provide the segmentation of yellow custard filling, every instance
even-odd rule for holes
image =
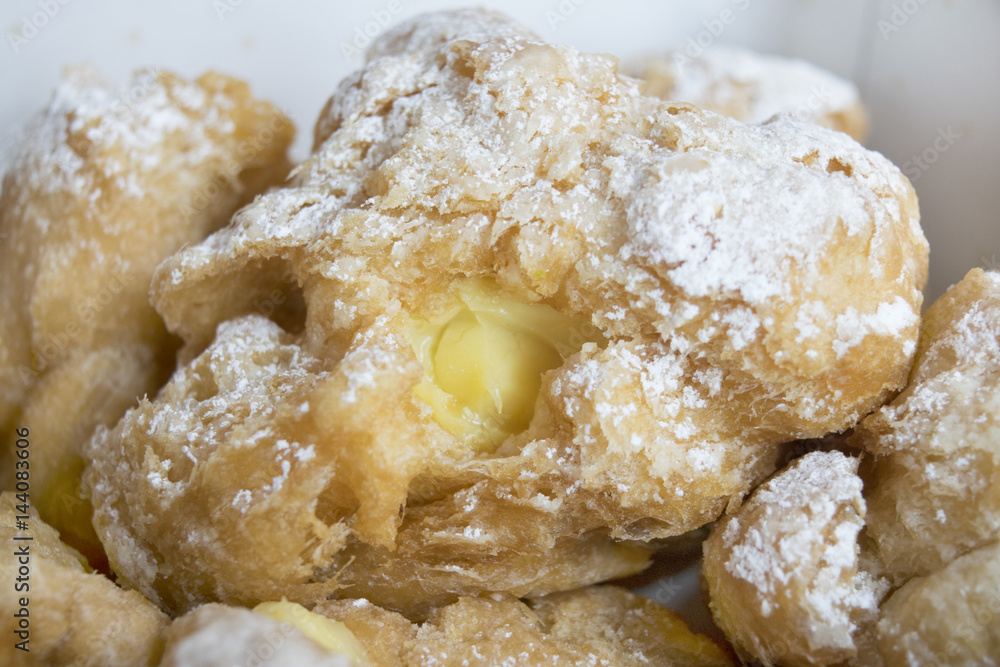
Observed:
[[[280,601],[271,601],[258,604],[253,611],[267,615],[279,621],[290,624],[328,651],[351,659],[354,665],[363,667],[369,664],[363,647],[348,627],[340,622],[310,611],[301,605],[284,599]]]
[[[500,291],[492,281],[484,279],[466,279],[455,285],[455,306],[429,321],[416,322],[410,327],[409,340],[424,368],[425,378],[414,389],[414,394],[433,409],[435,422],[479,453],[492,451],[508,436],[526,429],[532,417],[544,372],[561,366],[564,360],[590,342],[602,345],[606,342],[597,329],[585,321],[560,313],[548,305],[523,302]]]

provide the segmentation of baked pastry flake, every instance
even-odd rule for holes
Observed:
[[[547,44],[510,21],[490,12],[460,11],[425,16],[401,25],[378,40],[364,69],[343,82],[316,123],[316,149],[285,187],[259,198],[213,236],[170,257],[156,273],[152,300],[170,328],[184,338],[183,364],[165,388],[90,441],[88,478],[98,531],[119,577],[177,613],[212,599],[245,606],[283,597],[307,605],[329,596],[364,597],[417,619],[457,598],[488,591],[533,597],[635,572],[646,564],[650,540],[684,533],[716,519],[777,467],[781,443],[849,428],[903,386],[915,346],[927,256],[912,188],[895,166],[839,133],[784,117],[757,127],[641,94],[633,80],[618,76],[615,59]],[[531,415],[510,433],[474,447],[443,425],[420,387],[429,374],[412,336],[414,323],[446,321],[467,281],[486,281],[497,299],[592,327],[577,350],[545,358],[535,397],[518,396]],[[282,316],[266,317],[259,305],[268,300]]]

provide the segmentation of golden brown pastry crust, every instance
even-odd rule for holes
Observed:
[[[863,142],[868,132],[868,116],[855,86],[805,61],[760,54],[734,47],[715,47],[695,59],[681,52],[671,52],[657,56],[651,56],[626,65],[625,72],[640,78],[644,93],[669,101],[681,101],[749,123],[762,123],[778,113],[786,114],[846,133],[859,142]]]
[[[992,542],[956,559],[929,575],[911,579],[891,596],[883,605],[878,623],[878,647],[887,667],[929,664],[972,666],[994,664],[1000,651],[1000,544]]]
[[[861,481],[857,474],[858,460],[837,452],[814,452],[801,457],[756,490],[738,512],[718,522],[704,546],[704,570],[714,617],[744,660],[758,660],[768,665],[825,665],[846,661],[858,655],[854,639],[861,625],[873,619],[885,588],[859,569],[857,536],[862,527],[865,511]]]
[[[112,88],[89,69],[73,70],[23,138],[22,148],[5,175],[0,200],[0,230],[6,237],[0,248],[0,418],[3,486],[10,485],[9,465],[15,424],[32,429],[32,489],[40,514],[96,563],[102,559],[101,548],[90,524],[90,503],[80,495],[79,479],[84,463],[77,450],[99,424],[113,425],[140,396],[157,391],[172,371],[177,345],[148,301],[150,279],[161,260],[186,244],[199,241],[226,221],[237,207],[283,177],[289,167],[284,155],[294,133],[290,121],[269,104],[252,99],[245,83],[211,72],[192,82],[150,69],[138,71],[124,87]]]
[[[862,468],[869,508],[866,532],[887,575],[899,582],[909,577],[932,573],[957,557],[1000,537],[1000,428],[996,416],[1000,414],[1000,273],[974,269],[929,308],[925,314],[915,363],[908,386],[898,397],[863,421],[850,441],[873,455]]]
[[[515,659],[517,665],[613,665],[623,667],[646,665],[732,665],[725,653],[705,637],[691,633],[680,618],[655,602],[615,587],[597,587],[549,595],[526,603],[504,594],[463,599],[434,611],[424,624],[411,624],[398,614],[381,609],[363,600],[322,602],[314,611],[343,622],[363,644],[374,667],[496,665]]]
[[[42,521],[33,509],[28,514],[29,531],[16,531],[15,517],[22,514],[14,508],[17,502],[13,493],[4,492],[0,497],[0,537],[6,552],[0,562],[0,630],[5,638],[0,644],[0,663],[11,666],[48,665],[78,665],[82,667],[102,667],[108,665],[157,665],[162,651],[161,633],[170,620],[149,601],[137,592],[123,590],[102,575],[90,572],[82,555],[61,541],[57,532]],[[15,648],[17,623],[14,614],[22,608],[19,602],[21,596],[28,598],[29,632],[26,652]],[[14,591],[19,563],[11,552],[26,544],[30,554],[27,579],[30,590],[23,592]],[[15,535],[30,536],[31,541],[14,541]]]
[[[595,587],[524,601],[502,594],[460,598],[457,602],[434,610],[426,622],[413,623],[397,613],[376,606],[364,599],[321,602],[311,611],[339,622],[351,637],[353,657],[326,651],[305,636],[295,624],[244,609],[209,603],[175,620],[165,633],[166,645],[162,667],[228,664],[247,659],[265,665],[323,664],[363,667],[488,667],[514,663],[521,667],[569,665],[631,667],[647,665],[685,667],[720,667],[734,664],[730,657],[706,637],[693,634],[677,615],[652,601],[614,587]]]
[[[912,189],[896,168],[843,135],[784,117],[756,127],[641,95],[633,81],[618,77],[614,59],[547,45],[499,16],[483,12],[451,12],[407,22],[378,41],[365,68],[342,84],[317,124],[317,150],[288,184],[241,211],[227,229],[167,260],[156,274],[153,299],[169,326],[186,340],[185,364],[165,389],[91,442],[90,483],[98,528],[118,576],[175,611],[212,599],[249,604],[283,595],[308,604],[328,595],[363,597],[416,616],[465,594],[486,590],[533,596],[628,573],[645,564],[643,541],[683,533],[714,519],[773,469],[781,442],[847,428],[902,386],[914,347],[927,258]],[[544,377],[532,424],[491,452],[475,455],[437,424],[411,389],[424,374],[406,337],[410,322],[440,313],[456,283],[470,277],[487,277],[512,298],[545,304],[598,328],[607,346],[589,343]],[[285,332],[261,315],[281,310]]]
[[[997,474],[1000,451],[995,417],[1000,411],[1000,274],[975,269],[931,306],[925,315],[916,359],[908,386],[890,403],[866,418],[845,442],[865,452],[860,478],[851,470],[842,471],[841,484],[806,493],[792,483],[791,472],[817,453],[800,459],[757,492],[743,508],[715,528],[706,544],[705,567],[716,618],[745,656],[772,664],[833,664],[849,658],[850,665],[992,664],[1000,645],[1000,517]],[[843,629],[842,614],[834,607],[816,605],[816,597],[803,594],[776,596],[771,580],[791,573],[810,579],[810,566],[848,551],[831,547],[805,558],[794,554],[764,562],[776,566],[764,577],[738,576],[750,569],[747,549],[777,553],[790,547],[788,526],[799,526],[796,534],[813,534],[825,524],[817,521],[817,508],[832,508],[850,487],[856,507],[867,505],[867,516],[857,511],[826,528],[851,547],[851,557],[835,559],[848,566],[837,579],[847,601],[850,590],[871,591],[843,638],[858,651],[821,651],[789,638],[829,635]],[[773,500],[759,497],[771,485],[786,488],[784,497]],[[787,618],[810,621],[797,633],[789,633]],[[859,553],[853,546],[863,519]],[[874,607],[891,583],[895,590]],[[864,501],[858,494],[864,479]]]
[[[393,502],[383,479],[365,479],[365,466],[383,466],[389,483],[409,465],[421,464],[419,444],[432,454],[441,436],[426,437],[419,429],[397,430],[388,418],[366,449],[339,449],[306,439],[323,430],[316,420],[327,417],[341,429],[364,433],[369,415],[352,411],[352,404],[324,406],[313,387],[343,380],[352,360],[342,361],[336,373],[323,370],[321,361],[306,356],[290,334],[258,315],[223,324],[213,345],[189,365],[180,369],[154,402],[145,401],[113,431],[99,433],[93,442],[92,493],[103,500],[94,519],[116,573],[168,609],[187,609],[204,600],[219,599],[248,606],[285,596],[311,604],[335,592],[340,596],[367,595],[418,614],[440,600],[495,587],[525,595],[567,588],[590,578],[594,567],[606,576],[631,573],[645,566],[648,550],[643,545],[610,543],[603,535],[577,535],[569,522],[562,535],[549,532],[556,503],[519,489],[512,474],[463,490],[413,500],[414,507],[401,522],[395,549],[362,544],[351,533],[352,517],[337,503],[353,482],[383,502]],[[396,382],[399,373],[390,366],[392,391],[359,390],[360,401],[384,401],[386,413],[408,399],[409,385]],[[123,459],[143,478],[123,487],[122,478],[99,467],[118,456],[107,443],[121,441]],[[125,531],[109,511],[128,517],[154,499],[158,507]],[[176,459],[164,443],[170,436],[183,438],[185,455]],[[280,457],[258,433],[261,424],[275,437]],[[221,435],[245,446],[216,448]],[[159,542],[158,538],[181,530],[186,538]],[[401,444],[414,449],[405,459],[394,454]],[[478,494],[487,483],[493,499],[481,500]],[[260,377],[268,378],[265,387],[253,384]],[[206,515],[205,502],[215,508]]]

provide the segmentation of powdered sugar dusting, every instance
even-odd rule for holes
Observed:
[[[299,489],[301,499],[335,520],[317,528],[353,532],[363,562],[371,545],[386,549],[386,567],[423,568],[427,595],[443,583],[496,581],[467,550],[432,565],[420,560],[450,536],[466,549],[497,546],[495,532],[461,519],[444,497],[430,523],[409,520],[432,507],[408,505],[412,474],[474,481],[467,500],[494,507],[514,479],[518,504],[563,546],[605,530],[618,540],[676,534],[715,519],[772,469],[776,444],[841,428],[898,382],[904,340],[861,340],[885,367],[864,383],[853,366],[805,362],[793,343],[801,304],[820,302],[833,317],[853,306],[862,317],[901,295],[911,308],[919,307],[920,233],[913,233],[912,191],[894,166],[840,134],[784,117],[754,128],[716,115],[642,96],[634,81],[617,76],[615,59],[545,44],[501,17],[463,10],[400,25],[379,42],[365,68],[339,86],[317,125],[316,149],[283,189],[259,198],[210,240],[175,255],[160,270],[154,298],[169,324],[193,341],[210,340],[211,372],[250,414],[205,421],[204,439],[263,459],[270,494],[293,495],[299,470],[317,486]],[[410,391],[420,374],[404,335],[408,322],[431,318],[458,282],[474,275],[494,280],[500,290],[602,327],[603,344],[589,343],[544,375],[535,420],[494,452],[469,454],[434,426]],[[286,336],[250,316],[216,326],[246,294],[290,265],[308,310],[300,332]],[[312,380],[291,376],[308,369],[293,362],[315,362],[332,374],[314,394],[300,430],[314,434],[316,460],[333,459],[327,471],[291,456],[292,435],[271,432],[271,383],[276,374],[298,387],[281,417],[296,416]],[[823,359],[835,358],[829,326],[807,341]],[[831,376],[858,393],[836,404],[829,387]],[[869,291],[841,290],[840,279],[877,283]],[[348,490],[324,486],[335,470],[344,469]],[[225,373],[229,356],[254,360],[238,373]],[[201,411],[222,409],[208,397],[187,405]],[[284,435],[289,449],[275,452],[270,445]],[[222,425],[243,430],[229,438]],[[255,336],[278,338],[258,346]],[[847,539],[831,530],[833,544]]]
[[[919,314],[914,312],[911,306],[900,297],[891,303],[881,303],[875,313],[860,315],[856,309],[851,308],[836,317],[835,323],[837,338],[832,345],[838,357],[842,356],[853,347],[861,343],[868,334],[872,333],[899,338],[908,330],[916,326],[919,321]],[[909,355],[915,348],[915,343],[909,341],[903,345]]]
[[[448,272],[495,272],[478,258],[511,229],[517,235],[522,269],[528,277],[552,275],[588,291],[613,282],[663,318],[656,328],[665,336],[691,318],[706,317],[705,299],[729,298],[740,302],[722,325],[702,332],[700,342],[711,345],[720,334],[735,350],[745,350],[768,334],[771,309],[809,295],[830,305],[831,297],[812,293],[820,283],[848,279],[831,275],[819,260],[842,233],[871,255],[866,262],[835,263],[837,270],[880,276],[882,253],[899,251],[892,239],[913,222],[897,200],[913,198],[909,186],[892,164],[841,134],[784,116],[756,128],[643,96],[632,80],[618,76],[614,59],[539,43],[537,36],[494,14],[464,10],[435,15],[402,25],[376,42],[365,69],[343,82],[318,121],[316,154],[298,169],[290,187],[245,210],[218,238],[175,257],[162,271],[171,278],[167,294],[195,288],[180,277],[199,274],[199,267],[242,262],[266,241],[278,253],[309,246],[315,270],[351,289],[362,289],[360,275],[383,264],[374,256],[383,254],[401,281],[416,279],[438,239],[446,236],[457,250]],[[904,278],[885,292],[852,296],[859,318],[874,317],[882,298],[893,304],[900,294],[915,318],[920,296]],[[621,308],[593,316],[615,330],[630,326]],[[343,250],[364,238],[365,262],[351,261]],[[810,343],[830,349],[834,341],[816,339]],[[547,282],[525,286],[545,293]],[[887,328],[873,325],[862,330],[870,334]],[[573,243],[574,263],[563,253]]]
[[[119,88],[110,87],[90,67],[79,67],[69,70],[66,78],[57,89],[46,112],[28,131],[35,141],[57,151],[55,157],[58,168],[36,176],[39,183],[47,182],[54,189],[70,186],[94,191],[89,175],[79,171],[84,162],[79,152],[98,157],[103,179],[113,181],[121,191],[141,197],[145,192],[136,189],[137,172],[163,168],[157,161],[162,153],[158,147],[173,134],[183,134],[189,149],[177,155],[187,163],[195,166],[220,149],[217,142],[209,138],[211,133],[230,134],[234,131],[233,123],[219,112],[233,107],[234,102],[221,92],[213,96],[200,86],[174,79],[169,90],[160,79],[161,73],[153,67],[137,71],[126,85]],[[73,144],[66,141],[66,135],[77,135],[87,142]],[[38,145],[23,147],[29,152],[36,149]]]
[[[828,124],[830,115],[851,112],[860,106],[860,98],[856,86],[805,61],[758,54],[734,47],[715,46],[695,59],[677,51],[658,58],[649,58],[630,67],[630,71],[646,76],[649,92],[665,99],[691,102],[715,111],[732,115],[742,121],[753,124],[763,122],[779,113],[790,113],[813,122]]]
[[[978,299],[963,310],[948,313],[949,325],[927,341],[913,372],[913,377],[906,393],[901,399],[880,409],[880,418],[892,424],[892,429],[880,429],[879,452],[908,449],[916,443],[931,450],[937,449],[949,467],[961,461],[952,441],[957,429],[967,428],[961,423],[971,416],[964,413],[953,415],[958,422],[949,426],[946,418],[960,406],[977,405],[984,407],[994,385],[990,377],[1000,370],[1000,278],[1000,272],[983,272],[976,275],[977,284],[974,288],[969,278],[951,289],[965,294],[958,298],[967,299],[973,289],[981,292]],[[936,310],[943,307],[948,294],[932,307]],[[934,475],[934,466],[928,462],[927,475]],[[986,418],[990,410],[984,410],[981,417]]]
[[[782,608],[786,614],[803,615],[801,622],[819,643],[851,647],[858,612],[877,609],[875,589],[857,578],[857,536],[863,524],[864,508],[861,479],[857,476],[858,460],[836,452],[813,452],[799,459],[787,469],[759,488],[735,516],[729,518],[723,530],[721,546],[725,554],[725,570],[734,577],[752,586],[761,617],[766,618]]]

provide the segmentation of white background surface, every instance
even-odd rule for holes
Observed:
[[[628,58],[645,52],[690,46],[689,39],[743,45],[773,53],[803,57],[857,83],[873,114],[870,146],[886,154],[910,175],[920,196],[924,228],[932,246],[929,297],[934,298],[973,267],[1000,263],[1000,0],[713,0],[704,2],[617,0],[521,0],[482,3],[508,12],[550,40]],[[0,6],[0,148],[4,148],[34,111],[44,105],[64,66],[89,60],[112,81],[121,82],[131,69],[152,63],[193,77],[210,67],[248,79],[257,93],[284,108],[300,126],[295,157],[305,156],[315,117],[341,77],[362,64],[360,56],[346,57],[342,50],[373,20],[372,11],[387,13],[389,1],[350,2],[235,0],[173,0],[169,2],[110,0],[3,0]],[[697,597],[696,580],[688,574],[656,583],[646,591],[667,604],[683,606]],[[435,0],[395,0],[399,7],[389,26],[420,12],[465,4]],[[736,18],[715,37],[707,29],[727,8]],[[933,148],[939,132],[958,136],[943,152]],[[921,170],[911,158],[926,151],[934,161]],[[34,32],[26,24],[45,24]]]

